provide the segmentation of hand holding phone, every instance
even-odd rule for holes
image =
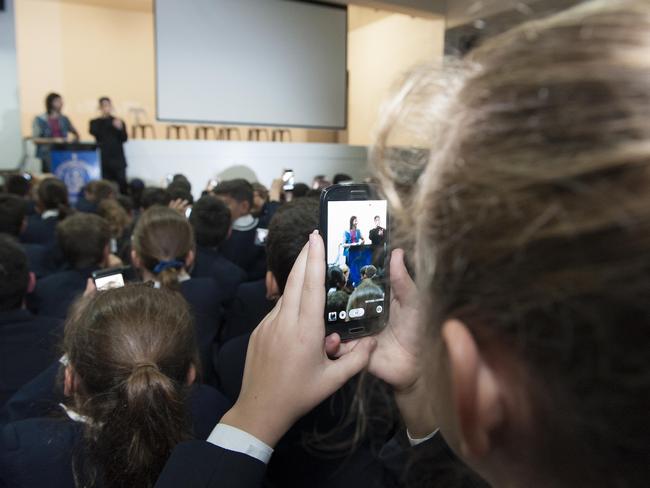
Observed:
[[[102,291],[115,288],[123,287],[125,284],[123,276],[123,268],[113,268],[109,269],[104,269],[95,271],[91,274],[98,291]]]
[[[282,176],[283,186],[282,190],[286,192],[290,191],[294,191],[295,179],[293,170],[289,169],[286,170],[285,170]]]

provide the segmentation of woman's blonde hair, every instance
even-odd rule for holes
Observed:
[[[401,245],[412,251],[418,284],[424,299],[427,320],[439,327],[448,318],[461,318],[472,331],[480,347],[495,346],[525,366],[526,388],[535,426],[528,445],[508,454],[559,483],[588,486],[643,486],[650,478],[648,457],[650,388],[648,337],[650,325],[650,3],[646,1],[609,1],[594,1],[546,19],[530,22],[486,42],[463,62],[455,62],[446,67],[420,67],[411,74],[386,110],[387,123],[381,128],[373,160],[394,214]]]

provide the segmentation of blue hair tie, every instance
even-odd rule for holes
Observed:
[[[184,262],[177,260],[172,260],[168,261],[159,261],[157,265],[153,269],[154,274],[158,274],[167,269],[172,268],[178,269],[182,268],[185,264]]]

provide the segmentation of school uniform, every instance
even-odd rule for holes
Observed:
[[[28,243],[22,243],[22,247],[27,257],[28,261],[29,271],[34,273],[37,278],[41,278],[54,272],[56,268],[55,259],[57,253],[55,247],[51,245],[47,245]]]
[[[244,270],[224,257],[217,248],[212,248],[201,246],[197,246],[194,266],[191,272],[191,278],[213,278],[223,297],[225,304],[230,302],[235,296],[238,286],[247,279],[247,275]]]
[[[93,271],[97,270],[101,266],[97,265],[88,268],[78,269],[69,269],[57,272],[38,280],[34,292],[28,296],[27,304],[30,310],[39,315],[51,316],[56,318],[65,319],[68,313],[68,309],[75,300],[82,295],[86,287],[88,278],[90,278]]]
[[[0,312],[0,405],[4,404],[19,388],[36,376],[52,362],[56,356],[56,348],[61,337],[62,329],[60,321],[49,317],[36,316],[23,309],[17,309],[8,311]]]
[[[6,424],[0,431],[0,486],[23,487],[47,486],[53,488],[75,488],[72,466],[73,453],[83,456],[83,423],[88,420],[60,406],[57,418],[32,418]],[[188,408],[195,439],[206,439],[213,426],[230,407],[230,403],[214,389],[205,385],[195,385],[188,399]]]
[[[53,245],[56,241],[56,227],[59,221],[59,214],[58,210],[48,210],[40,214],[30,215],[27,219],[27,225],[20,237],[20,241],[24,243],[28,243],[46,245]]]
[[[236,295],[228,307],[225,312],[224,323],[219,342],[224,343],[230,339],[242,335],[251,333],[275,305],[275,301],[266,299],[266,285],[264,279],[240,284],[236,291]]]
[[[259,221],[250,214],[239,218],[233,222],[231,236],[220,245],[220,251],[224,257],[240,267],[247,273],[247,281],[252,281],[263,278],[266,272],[266,254],[264,244],[258,240],[257,230]]]

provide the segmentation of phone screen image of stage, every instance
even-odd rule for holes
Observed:
[[[121,273],[117,273],[95,279],[95,285],[98,291],[102,291],[117,288],[123,287],[125,283],[124,282],[123,276]]]
[[[329,324],[379,317],[385,311],[385,266],[387,247],[387,202],[383,200],[365,200],[363,201],[329,201],[327,211],[327,288],[326,319]]]

